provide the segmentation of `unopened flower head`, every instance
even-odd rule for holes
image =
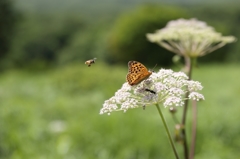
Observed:
[[[123,84],[122,88],[117,91],[114,96],[104,102],[103,107],[100,111],[100,114],[108,113],[109,114],[114,111],[121,111],[121,110],[125,112],[129,109],[135,108],[144,107],[157,104],[162,104],[166,107],[171,106],[181,106],[184,104],[184,100],[190,99],[198,101],[204,99],[204,96],[198,92],[203,88],[200,82],[188,80],[188,77],[182,72],[175,72],[171,70],[160,69],[157,73],[153,72],[150,77],[139,84],[135,86],[130,86],[127,82]],[[183,96],[189,91],[189,95],[187,99]]]
[[[196,19],[192,19],[188,20],[184,19],[177,19],[179,20],[174,20],[169,22],[166,26],[165,28],[156,31],[155,33],[151,34],[152,33],[147,34],[147,37],[150,42],[158,43],[161,46],[173,52],[182,56],[191,57],[195,57],[204,56],[204,55],[213,51],[227,44],[227,43],[231,43],[235,41],[236,39],[235,37],[231,36],[222,36],[221,33],[216,32],[212,27],[208,26],[205,22],[199,21]]]

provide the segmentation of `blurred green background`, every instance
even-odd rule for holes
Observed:
[[[114,95],[115,91],[124,83],[127,70],[127,61],[132,60],[140,61],[152,69],[158,63],[156,70],[161,67],[179,70],[172,62],[173,54],[158,46],[147,41],[145,34],[164,27],[168,21],[180,18],[196,18],[206,22],[224,35],[232,35],[239,38],[240,34],[240,2],[236,0],[193,1],[187,0],[110,0],[94,1],[80,0],[0,0],[0,111],[0,158],[5,159],[33,159],[57,158],[76,159],[141,159],[174,158],[172,151],[163,126],[155,107],[147,107],[144,111],[140,109],[130,110],[126,113],[118,112],[107,115],[98,115],[104,101]],[[226,158],[238,158],[240,154],[239,150],[240,144],[239,104],[240,84],[238,80],[240,76],[240,42],[237,41],[199,59],[198,67],[194,69],[193,79],[201,82],[204,87],[202,92],[205,96],[205,101],[199,103],[198,132],[196,150],[196,159],[209,158],[213,159]],[[163,108],[163,112],[173,133],[174,123],[167,109]],[[97,57],[96,63],[89,67],[84,64],[85,60]],[[190,134],[191,126],[191,108],[188,114],[188,134]],[[178,153],[182,154],[182,146],[177,144]],[[178,108],[178,117],[182,116],[182,108]]]

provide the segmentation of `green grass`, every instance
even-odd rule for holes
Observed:
[[[127,67],[113,66],[110,67],[100,63],[96,63],[91,68],[83,64],[77,64],[56,69],[52,69],[40,72],[35,72],[19,70],[12,70],[2,73],[0,77],[0,158],[19,159],[17,158],[32,159],[48,158],[87,159],[145,159],[174,158],[173,154],[162,123],[155,107],[149,107],[145,110],[139,109],[130,110],[125,113],[119,112],[115,112],[110,115],[99,115],[99,111],[104,101],[112,96],[116,90],[120,88],[125,79]],[[198,110],[198,133],[196,153],[196,159],[209,158],[213,159],[226,158],[237,158],[240,154],[239,150],[240,142],[239,106],[240,82],[240,65],[207,65],[194,69],[193,78],[201,82],[204,87],[203,92],[206,100],[199,103]],[[167,109],[162,107],[163,112],[169,126],[172,131],[174,126],[173,121]],[[177,145],[178,152],[182,155],[182,149],[181,145]],[[188,118],[188,124],[190,124],[191,114],[189,109]],[[178,108],[178,115],[181,116],[182,108]]]

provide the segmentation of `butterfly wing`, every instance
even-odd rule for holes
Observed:
[[[152,74],[150,72],[149,75],[145,76],[141,74],[131,73],[132,74],[127,74],[127,78],[126,76],[127,80],[128,83],[130,83],[128,84],[132,86],[133,85],[139,84],[140,82],[147,78]]]
[[[137,78],[139,78],[139,74],[132,73],[128,73],[126,78],[128,83],[130,84],[128,85],[132,85],[131,86],[135,84],[136,84]]]
[[[153,72],[149,72],[145,66],[139,62],[135,61],[129,61],[128,64],[128,69],[129,67],[128,73],[126,78],[128,83],[130,84],[128,85],[135,85],[139,83],[150,76],[152,73]]]
[[[149,73],[148,69],[142,64],[140,62],[134,61],[129,61],[128,64],[128,73],[138,73],[136,74],[140,73],[146,75],[150,74]]]
[[[129,61],[128,64],[128,72],[131,73],[139,73],[140,71],[139,67],[140,68],[139,66],[141,65],[145,67],[146,70],[146,67],[139,62],[135,61]]]

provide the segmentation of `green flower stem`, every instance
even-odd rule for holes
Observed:
[[[186,100],[185,103],[183,113],[182,124],[184,128],[183,128],[181,132],[183,139],[183,146],[185,159],[188,159],[188,147],[187,143],[186,128],[185,124],[186,122],[186,118],[188,106],[188,100]],[[187,96],[190,94],[188,93],[185,95]]]
[[[191,141],[190,148],[189,159],[194,159],[195,148],[196,144],[197,128],[197,102],[195,101],[193,101],[192,108],[192,124]],[[191,80],[193,66],[196,65],[197,58],[191,58],[191,68],[189,72],[189,77]]]
[[[189,159],[194,159],[195,148],[196,144],[196,140],[197,130],[196,132],[197,128],[197,102],[195,101],[193,101],[192,108],[192,117],[193,115],[192,122],[192,135],[191,144],[190,148]]]
[[[185,159],[188,159],[189,157],[188,147],[187,142],[186,128],[185,124],[186,124],[187,113],[189,100],[186,100],[184,106],[183,114],[182,119],[182,123],[181,123],[184,127],[184,129],[182,129],[182,133],[181,131],[183,138],[183,146]],[[193,66],[195,63],[196,62],[196,58],[185,57],[185,62],[187,69],[187,74],[189,78],[190,81],[191,79]],[[193,135],[192,138],[193,141],[191,142],[195,144],[195,139],[196,141],[195,135],[197,134],[191,134]],[[194,152],[195,146],[191,145],[191,153],[189,154],[192,154]],[[186,93],[186,98],[188,98],[189,94],[189,92]],[[193,130],[192,133],[196,133],[197,132]],[[193,119],[194,118],[197,116],[193,115]]]
[[[158,104],[156,104],[157,109],[162,120],[167,133],[168,137],[170,141],[170,143],[174,152],[176,159],[179,159],[179,157],[174,144],[169,131],[167,124],[162,113],[160,108]]]

